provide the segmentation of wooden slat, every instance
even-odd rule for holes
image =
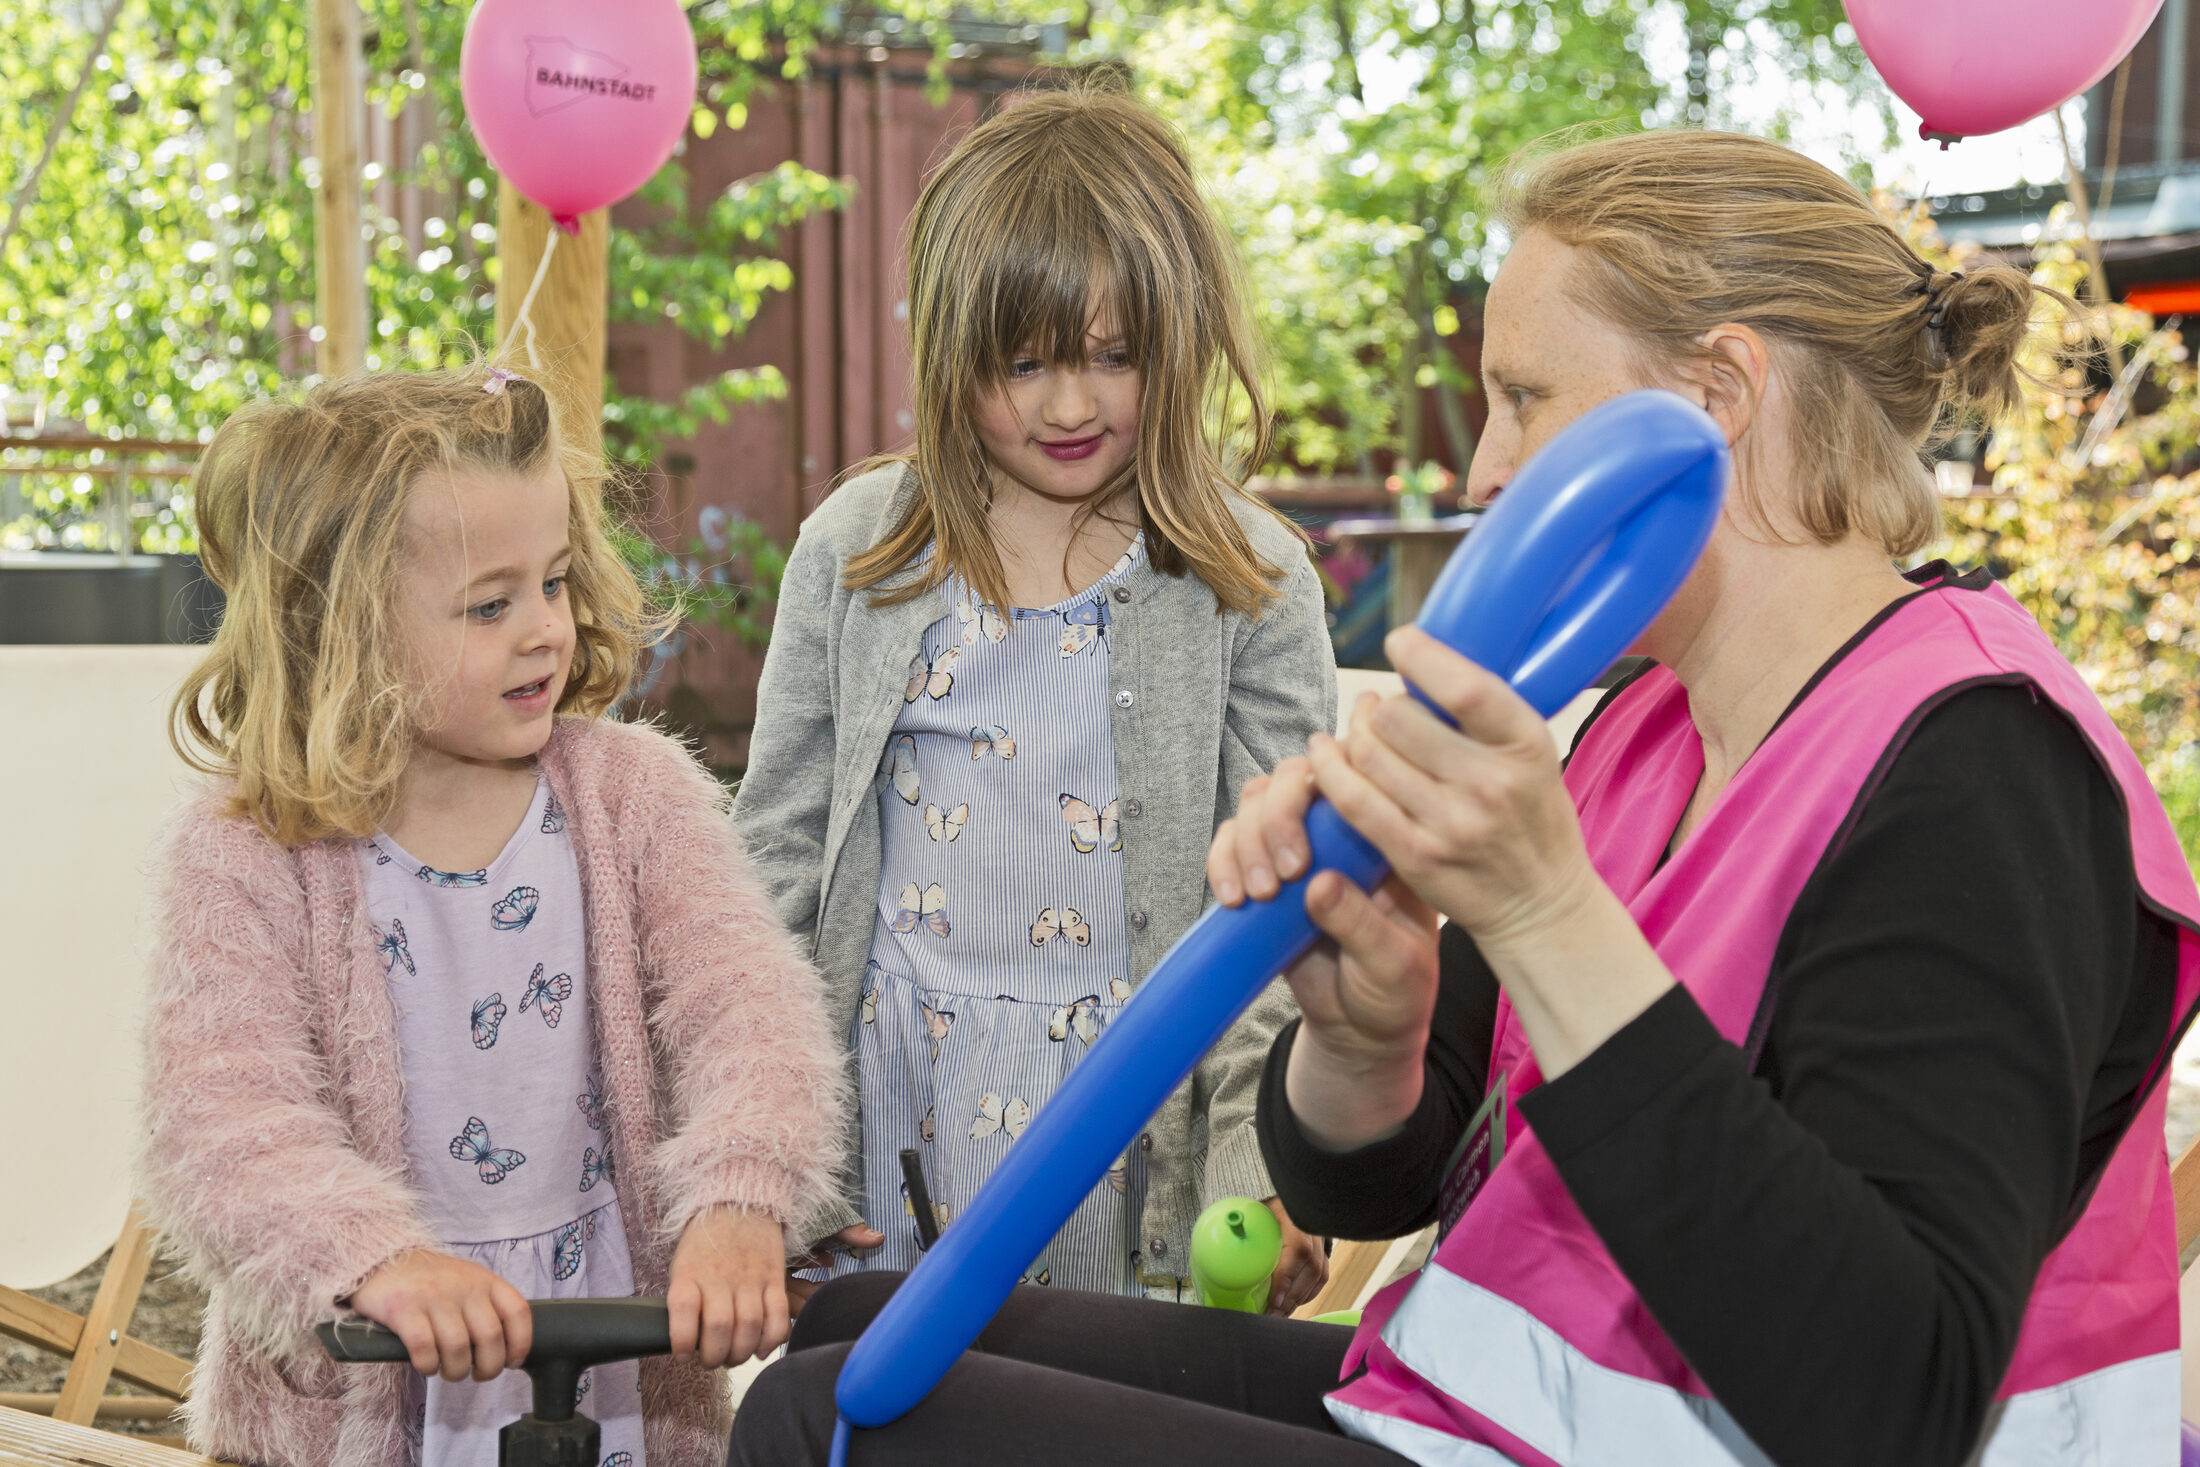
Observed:
[[[2177,1224],[2178,1246],[2180,1257],[2200,1232],[2200,1139],[2195,1139],[2175,1162],[2172,1171],[2172,1182]]]
[[[1293,1312],[1293,1318],[1306,1319],[1322,1314],[1364,1307],[1365,1300],[1399,1271],[1430,1231],[1426,1229],[1397,1239],[1368,1241],[1340,1240],[1332,1250],[1329,1279],[1315,1299]]]
[[[357,0],[313,0],[307,8],[315,61],[312,76],[313,136],[322,180],[315,196],[315,302],[322,335],[315,349],[316,367],[322,376],[335,379],[364,367],[367,338],[364,242],[362,237],[363,195],[364,66],[361,13]]]
[[[114,1434],[0,1407],[0,1463],[8,1467],[220,1467],[210,1459],[143,1439]]]
[[[154,1250],[155,1234],[145,1219],[142,1204],[133,1202],[112,1252],[99,1289],[87,1315],[54,1414],[56,1420],[90,1426],[99,1400],[105,1394],[123,1338],[133,1315]]]
[[[0,1284],[0,1332],[57,1354],[74,1356],[85,1321],[70,1311]],[[129,1382],[180,1400],[186,1394],[192,1362],[124,1335],[115,1356],[113,1374]]]
[[[1294,1312],[1294,1318],[1311,1318],[1318,1315],[1354,1307],[1359,1295],[1387,1254],[1390,1246],[1389,1240],[1339,1240],[1331,1254],[1328,1280],[1314,1298]]]
[[[599,452],[607,342],[608,252],[608,211],[598,209],[580,217],[578,234],[564,235],[544,209],[524,197],[506,178],[499,184],[496,243],[500,267],[495,319],[496,354],[500,363],[543,385],[556,407],[560,433],[567,446],[592,458]],[[515,338],[518,314],[556,230],[560,236],[528,316],[532,339],[523,331]]]
[[[165,1421],[179,1408],[179,1401],[159,1396],[102,1396],[97,1404],[96,1417],[104,1419]],[[60,1399],[59,1393],[0,1393],[0,1407],[51,1417]]]

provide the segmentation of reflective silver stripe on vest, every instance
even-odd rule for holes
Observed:
[[[1431,1263],[1383,1331],[1383,1339],[1404,1364],[1424,1380],[1564,1467],[1603,1467],[1616,1462],[1655,1463],[1665,1467],[1774,1467],[1718,1404],[1597,1364],[1525,1309]]]
[[[1383,1340],[1407,1367],[1434,1387],[1564,1467],[1601,1467],[1612,1462],[1639,1461],[1666,1467],[1774,1467],[1719,1404],[1595,1363],[1526,1309],[1431,1263],[1383,1331]],[[2179,1358],[2174,1352],[2128,1361],[2050,1388],[2020,1394],[2002,1402],[1974,1467],[2174,1467],[2178,1460]],[[1427,1444],[1428,1429],[1331,1402],[1331,1411],[1347,1434],[1378,1442],[1428,1467],[1489,1463],[1493,1456],[1463,1456]]]
[[[2179,1462],[2180,1359],[2174,1351],[2120,1363],[2056,1386],[2018,1394],[1999,1404],[1991,1434],[1975,1461],[1975,1467],[2174,1467]]]
[[[1511,1458],[1483,1444],[1468,1441],[1422,1425],[1338,1401],[1332,1397],[1324,1401],[1330,1413],[1345,1435],[1388,1448],[1422,1467],[1518,1467]]]

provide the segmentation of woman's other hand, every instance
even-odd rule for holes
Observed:
[[[415,1250],[396,1257],[370,1274],[347,1302],[354,1311],[393,1330],[406,1345],[413,1367],[423,1376],[441,1375],[446,1381],[491,1380],[508,1367],[522,1364],[531,1344],[531,1315],[526,1299],[510,1284],[472,1261],[427,1250]]]
[[[789,1302],[784,1270],[784,1240],[781,1225],[767,1216],[721,1205],[695,1215],[683,1231],[671,1264],[667,1301],[674,1355],[694,1355],[707,1368],[738,1364],[784,1344],[789,1332]]]

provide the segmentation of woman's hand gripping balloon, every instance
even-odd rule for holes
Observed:
[[[1454,728],[1407,694],[1360,697],[1344,742],[1316,735],[1309,750],[1320,792],[1389,858],[1395,871],[1429,903],[1472,935],[1486,956],[1535,939],[1577,916],[1603,886],[1590,865],[1548,726],[1506,683],[1416,628],[1402,628],[1385,639],[1394,667],[1456,723]]]
[[[1414,628],[1393,631],[1385,646],[1394,666],[1457,723],[1450,727],[1412,697],[1362,695],[1345,741],[1315,736],[1305,768],[1318,791],[1389,858],[1395,874],[1374,899],[1359,897],[1334,877],[1309,884],[1308,912],[1341,949],[1341,961],[1312,954],[1291,976],[1307,1019],[1286,1089],[1311,1139],[1340,1148],[1368,1144],[1400,1127],[1418,1102],[1422,1052],[1435,983],[1434,936],[1411,914],[1425,902],[1468,932],[1509,994],[1547,1080],[1571,1068],[1673,986],[1669,976],[1623,906],[1590,866],[1547,725],[1506,683]],[[1284,769],[1240,808],[1227,861],[1209,858],[1218,896],[1268,896],[1305,866],[1306,771],[1286,780]],[[1323,1010],[1323,962],[1333,961],[1334,1021]]]
[[[1319,1145],[1341,1151],[1367,1144],[1398,1130],[1419,1102],[1424,1048],[1437,989],[1436,916],[1405,882],[1393,876],[1370,896],[1334,873],[1323,873],[1305,891],[1308,914],[1328,938],[1285,972],[1303,1017],[1287,1077],[1287,1093],[1304,1130]],[[1296,757],[1245,784],[1237,815],[1218,829],[1208,861],[1209,882],[1225,906],[1274,897],[1281,883],[1303,872],[1309,856],[1304,820],[1317,789],[1310,761]]]

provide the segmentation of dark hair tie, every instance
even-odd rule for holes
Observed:
[[[1944,364],[1949,359],[1944,338],[1949,288],[1966,277],[1961,271],[1952,271],[1944,275],[1932,274],[1918,284],[1917,293],[1926,297],[1928,311],[1924,324],[1929,356],[1935,365]]]
[[[1955,283],[1965,278],[1963,272],[1953,271],[1942,277],[1936,277],[1925,284],[1924,291],[1929,301],[1929,312],[1926,324],[1928,328],[1937,332],[1945,326],[1948,290]]]

